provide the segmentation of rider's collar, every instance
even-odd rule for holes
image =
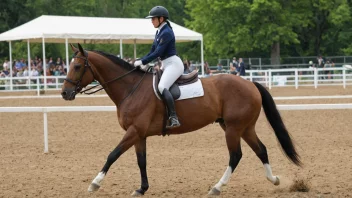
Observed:
[[[158,28],[158,35],[161,30],[166,24],[166,22],[163,22]]]

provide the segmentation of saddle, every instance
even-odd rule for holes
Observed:
[[[198,72],[196,71],[192,71],[191,73],[182,75],[177,79],[175,83],[171,86],[169,90],[175,100],[179,98],[181,94],[179,86],[191,84],[197,81],[198,79]],[[157,88],[163,72],[162,70],[156,70],[154,74],[155,76],[154,86]],[[157,91],[158,96],[161,98],[161,94],[158,89],[156,89]]]

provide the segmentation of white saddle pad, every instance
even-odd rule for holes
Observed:
[[[199,78],[197,81],[191,84],[190,84],[179,86],[180,92],[180,97],[177,99],[175,100],[181,100],[193,98],[204,96],[204,91],[201,80]],[[155,86],[153,86],[154,91],[155,94],[160,101],[161,99],[157,93]],[[153,85],[155,84],[155,74],[153,77]]]

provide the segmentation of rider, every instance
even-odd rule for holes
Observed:
[[[162,66],[163,74],[158,85],[158,89],[161,94],[163,101],[166,105],[169,113],[169,119],[168,124],[165,128],[175,128],[180,126],[180,123],[176,114],[174,100],[169,90],[173,83],[182,75],[184,70],[184,66],[182,60],[176,55],[175,38],[174,33],[170,24],[168,20],[169,16],[168,10],[162,6],[156,6],[150,10],[149,15],[145,18],[151,18],[152,23],[154,27],[158,29],[150,52],[140,60],[135,61],[134,65],[136,66],[145,65],[155,59],[159,57],[162,62]]]

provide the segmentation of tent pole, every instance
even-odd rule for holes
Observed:
[[[69,71],[69,62],[68,47],[68,38],[65,38],[65,42],[66,54],[66,60],[67,74]]]
[[[43,36],[42,38],[42,42],[43,58],[43,65],[42,63],[43,67],[44,81],[44,90],[46,89],[46,85],[47,81],[46,76],[46,62],[45,47],[45,40]]]
[[[203,36],[201,39],[201,61],[202,73],[203,78],[204,76],[204,58],[203,43]]]
[[[13,66],[12,61],[12,44],[10,40],[9,43],[9,59],[10,63],[9,61],[10,73],[10,90],[13,90],[13,71],[12,64]]]
[[[31,68],[31,64],[30,49],[30,41],[31,40],[27,39],[27,44],[28,58],[28,76],[30,76]]]
[[[134,58],[135,60],[137,56],[136,51],[136,39],[134,39]]]
[[[123,59],[123,42],[122,44],[123,40],[121,38],[120,41],[120,58]]]

